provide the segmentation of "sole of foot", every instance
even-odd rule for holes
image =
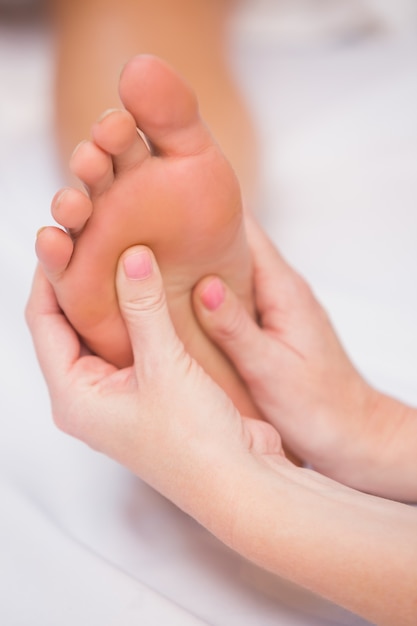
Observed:
[[[38,258],[56,293],[58,301],[69,320],[92,351],[120,368],[132,363],[132,355],[128,335],[118,307],[114,279],[118,259],[124,250],[135,244],[146,244],[154,251],[163,276],[171,313],[176,329],[186,348],[221,385],[245,414],[255,416],[257,412],[233,369],[202,332],[193,314],[191,302],[192,289],[204,275],[219,274],[235,291],[248,308],[252,311],[251,262],[245,235],[241,196],[236,176],[199,116],[198,105],[192,90],[172,69],[155,57],[139,56],[131,60],[122,71],[119,89],[124,109],[107,111],[92,127],[91,140],[83,142],[75,150],[70,163],[72,171],[84,184],[87,194],[75,188],[62,189],[52,200],[52,216],[64,229],[46,227],[38,233],[36,248]]]

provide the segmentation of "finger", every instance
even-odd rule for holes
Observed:
[[[181,346],[180,342],[176,334],[168,311],[162,279],[155,259],[151,251],[143,246],[135,246],[126,251],[122,256],[119,263],[116,282],[120,308],[130,336],[134,358],[136,368],[156,367],[167,364],[164,356],[169,351],[172,359],[172,348]]]
[[[26,319],[31,333],[39,363],[51,393],[57,391],[65,385],[65,377],[80,354],[80,343],[77,335],[68,322],[61,310],[56,299],[53,289],[40,265],[38,266],[34,278],[31,292],[26,309]]]
[[[199,322],[206,333],[230,359],[246,383],[250,385],[254,378],[261,376],[267,354],[270,349],[270,345],[262,331],[248,313],[246,309],[232,291],[217,277],[207,277],[200,282],[194,290],[193,295],[194,310]]]
[[[292,269],[281,255],[272,241],[266,234],[260,225],[253,216],[248,211],[245,215],[245,223],[249,245],[255,258],[254,261],[258,270],[267,269],[272,262],[282,272],[291,272]]]
[[[260,226],[250,214],[246,214],[245,221],[248,240],[253,258],[256,307],[261,317],[270,309],[283,309],[287,306],[293,306],[298,297],[298,293],[302,280],[298,274],[285,260],[265,233]]]

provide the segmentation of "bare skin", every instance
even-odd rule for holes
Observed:
[[[327,314],[304,279],[285,261],[256,222],[248,217],[246,223],[254,267],[254,287],[257,324],[250,318],[233,293],[215,277],[206,277],[194,291],[195,312],[208,335],[223,349],[240,373],[266,420],[275,426],[282,437],[299,456],[321,473],[354,488],[388,498],[417,502],[417,409],[384,394],[371,386],[355,368],[344,349]]]
[[[48,0],[55,38],[55,107],[56,135],[64,169],[75,145],[87,137],[92,123],[106,107],[120,107],[120,101],[117,95],[117,85],[121,68],[131,58],[139,53],[153,54],[163,59],[184,76],[197,94],[202,115],[237,174],[245,199],[251,207],[256,193],[257,139],[250,113],[236,81],[229,61],[230,23],[236,4],[234,0],[121,0]]]
[[[417,610],[417,508],[357,492],[309,469],[297,468],[282,457],[281,439],[274,427],[266,422],[242,418],[228,398],[185,351],[173,328],[165,302],[161,279],[155,260],[148,250],[149,265],[146,273],[131,260],[147,253],[142,246],[136,246],[122,255],[117,274],[117,287],[121,309],[130,333],[134,354],[134,366],[121,371],[98,358],[80,354],[80,342],[60,310],[53,292],[41,269],[37,271],[26,313],[37,353],[49,390],[54,419],[59,428],[126,466],[185,511],[243,557],[328,599],[380,626],[415,626]],[[311,398],[311,382],[314,378],[315,360],[311,360],[313,379],[303,377],[297,383],[297,393]],[[243,360],[257,359],[259,338],[251,333],[252,349],[241,355]],[[272,350],[268,353],[263,342],[265,359],[274,367],[275,339],[271,336]],[[290,369],[285,380],[301,371],[294,359],[286,359]],[[405,431],[404,449],[415,451],[415,440]],[[310,319],[313,336],[320,329],[313,311]],[[317,391],[328,388],[326,378],[316,379]],[[294,394],[294,385],[281,393]],[[341,371],[336,360],[334,376]],[[329,368],[334,354],[329,352]]]
[[[38,258],[55,291],[59,304],[69,320],[91,350],[121,368],[132,363],[132,356],[129,338],[118,306],[114,283],[115,271],[120,254],[127,248],[138,243],[146,244],[154,250],[162,271],[174,324],[186,347],[222,386],[245,415],[256,416],[257,412],[242,383],[227,360],[201,331],[191,306],[191,290],[198,280],[208,273],[220,274],[252,313],[251,262],[244,229],[241,198],[236,176],[199,116],[197,102],[192,90],[175,72],[155,57],[140,56],[131,60],[124,69],[120,82],[120,96],[126,110],[110,110],[92,127],[92,140],[81,143],[71,159],[71,168],[88,189],[88,196],[75,188],[63,189],[53,200],[52,213],[56,221],[69,232],[49,226],[39,231],[36,247]],[[138,134],[138,127],[146,140]]]

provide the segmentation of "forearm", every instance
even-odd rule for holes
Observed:
[[[246,488],[232,533],[232,546],[239,552],[262,567],[288,579],[346,608],[379,625],[394,626],[414,624],[417,611],[417,511],[411,507],[355,492],[309,470],[283,467],[274,473],[268,470],[252,471],[245,476]]]
[[[220,539],[245,557],[383,626],[414,626],[417,609],[417,509],[356,492],[310,470],[295,467],[283,457],[279,433],[264,421],[242,419],[224,393],[184,351],[172,325],[162,293],[162,279],[158,272],[141,281],[129,281],[120,264],[116,279],[121,310],[132,338],[135,366],[119,371],[97,357],[80,356],[82,345],[62,313],[51,287],[41,269],[37,272],[26,314],[42,369],[49,387],[55,421],[64,431],[126,466],[199,521]]]
[[[209,454],[205,458],[204,447],[200,444],[190,450],[193,472],[185,471],[180,492],[177,487],[166,495],[242,556],[277,575],[293,582],[347,609],[380,626],[414,626],[417,613],[417,508],[361,493],[308,469],[298,468],[287,461],[276,457],[253,456],[232,447],[228,456],[219,451],[223,445],[209,446]]]

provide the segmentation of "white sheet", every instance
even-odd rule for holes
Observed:
[[[49,221],[49,200],[60,184],[50,133],[50,49],[47,35],[40,30],[1,29],[0,34],[0,197],[3,222],[0,237],[2,299],[0,333],[1,356],[0,517],[0,623],[36,626],[82,624],[93,626],[141,624],[208,624],[230,626],[304,626],[365,624],[362,620],[264,573],[237,557],[181,512],[125,470],[58,432],[51,422],[47,395],[22,317],[35,261],[33,246],[36,229]],[[417,120],[416,41],[410,37],[361,41],[345,47],[284,52],[269,42],[236,34],[233,50],[235,64],[263,137],[263,188],[262,219],[286,255],[311,281],[330,312],[356,363],[370,380],[411,402],[417,402],[417,288],[416,206]]]

